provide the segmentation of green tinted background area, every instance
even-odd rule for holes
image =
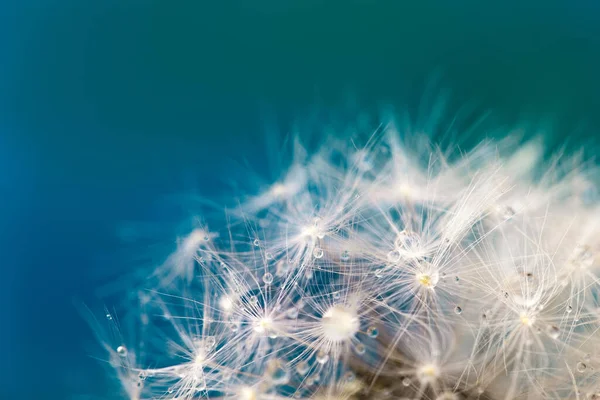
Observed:
[[[113,231],[121,220],[164,218],[147,209],[152,199],[171,192],[189,189],[208,195],[219,192],[230,175],[239,176],[239,165],[245,158],[258,172],[276,175],[264,160],[271,157],[266,144],[289,132],[292,121],[304,115],[360,110],[375,114],[387,105],[426,115],[432,100],[449,89],[449,111],[473,104],[476,112],[490,111],[500,125],[524,121],[550,128],[545,139],[552,146],[568,141],[575,147],[585,145],[589,155],[594,154],[600,128],[600,7],[592,1],[497,2],[439,1],[435,2],[361,1],[264,0],[260,1],[40,0],[2,3],[0,17],[0,165],[3,202],[0,217],[4,259],[2,301],[3,321],[0,333],[4,347],[0,397],[64,399],[72,395],[95,394],[104,400],[114,394],[97,362],[87,356],[85,342],[91,340],[88,328],[74,309],[72,298],[86,298],[97,284],[91,276],[108,267],[101,256],[121,247]]]

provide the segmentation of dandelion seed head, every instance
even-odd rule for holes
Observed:
[[[418,368],[416,374],[417,378],[421,384],[432,384],[438,379],[439,375],[439,368],[434,364],[429,363],[424,365],[423,365]]]
[[[342,305],[334,305],[327,310],[323,315],[321,319],[321,323],[324,335],[327,339],[333,342],[339,342],[351,339],[358,331],[360,326],[360,322],[358,317],[354,311],[347,307]]]

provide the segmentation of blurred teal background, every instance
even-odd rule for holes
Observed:
[[[506,125],[518,120],[550,122],[553,128],[546,140],[586,146],[592,156],[600,127],[600,6],[593,1],[496,2],[466,1],[409,2],[280,0],[236,1],[69,0],[5,1],[0,6],[0,218],[1,254],[0,399],[116,399],[98,362],[89,356],[90,331],[73,305],[74,298],[92,302],[91,294],[104,270],[114,270],[122,245],[116,233],[121,221],[167,219],[153,205],[157,197],[192,189],[209,196],[220,192],[243,160],[266,173],[266,141],[288,132],[292,119],[317,110],[377,109],[390,104],[416,111],[425,94],[435,96],[437,89],[451,89],[452,109],[473,102]],[[441,77],[435,89],[427,88],[433,76]]]

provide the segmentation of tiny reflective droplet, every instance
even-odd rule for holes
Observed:
[[[587,369],[587,365],[586,364],[582,362],[578,362],[577,365],[577,371],[581,373],[582,373]]]
[[[514,209],[512,207],[508,206],[503,206],[500,212],[503,219],[508,220],[512,219],[515,215],[516,214]]]
[[[373,326],[372,326],[367,329],[367,335],[372,338],[376,338],[377,337],[379,332],[378,331],[377,327]]]
[[[407,377],[406,377],[402,379],[402,382],[403,386],[407,387],[411,385],[411,379]]]
[[[267,284],[271,284],[273,281],[273,275],[270,273],[268,272],[264,274],[262,278],[264,283]]]
[[[341,260],[344,261],[348,261],[350,258],[350,254],[348,250],[344,250],[346,251],[343,251],[340,257]]]
[[[309,366],[307,362],[305,361],[300,361],[296,366],[296,370],[299,375],[305,375],[307,374],[309,370]]]
[[[566,311],[567,313],[571,313],[573,311],[573,307],[569,305],[568,307],[567,305]]]
[[[118,346],[116,350],[120,357],[126,357],[128,353],[128,351],[126,347],[124,346]]]
[[[388,251],[387,257],[388,261],[393,262],[398,262],[400,259],[400,252],[397,250],[393,250],[389,252]]]
[[[288,318],[294,319],[298,317],[299,312],[298,308],[294,307],[292,307],[287,310],[286,314]]]
[[[457,276],[455,276],[455,281],[458,282],[460,281],[460,278]]]
[[[454,310],[456,314],[460,314],[462,313],[462,309],[461,307],[457,305]]]
[[[339,292],[334,292],[332,295],[333,298],[336,299],[340,299],[341,297],[341,293]]]
[[[111,314],[109,313],[106,314],[106,319],[108,320],[112,320],[113,318]]]
[[[315,247],[313,251],[313,256],[318,259],[322,258],[324,254],[324,250],[319,247]]]
[[[254,246],[258,247],[259,245],[260,247],[260,241],[257,239],[256,238],[253,242]]]
[[[251,296],[249,299],[249,303],[252,305],[256,306],[258,304],[258,300],[257,296]]]
[[[383,269],[376,269],[374,272],[375,277],[377,278],[381,278],[383,275]]]
[[[556,339],[559,337],[560,333],[560,331],[558,327],[554,325],[551,325],[547,327],[547,332],[550,337],[554,339]]]
[[[272,260],[274,258],[272,253],[268,252],[265,253],[265,258],[268,260]]]
[[[351,371],[349,371],[345,373],[343,377],[343,380],[347,382],[352,382],[354,381],[356,377],[354,373]]]
[[[211,349],[215,346],[216,342],[216,338],[213,336],[207,336],[204,341],[206,348]]]
[[[320,364],[326,364],[329,359],[329,355],[323,351],[321,349],[319,352],[318,350],[316,357],[316,361]]]
[[[355,346],[355,350],[357,354],[361,355],[365,353],[366,349],[364,345],[365,344],[359,343]]]

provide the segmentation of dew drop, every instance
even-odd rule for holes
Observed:
[[[349,371],[344,374],[343,379],[346,382],[352,382],[354,381],[356,377],[355,374],[351,371]]]
[[[299,312],[298,308],[294,307],[292,307],[288,309],[286,313],[287,317],[291,319],[296,319],[298,316]]]
[[[270,273],[268,272],[264,274],[262,278],[263,282],[268,285],[272,283],[273,281],[273,275]]]
[[[109,313],[106,314],[106,319],[108,320],[112,320],[113,318],[111,314]]]
[[[122,346],[118,346],[116,350],[119,356],[124,357],[126,357],[128,355],[128,351],[126,347],[121,345]]]
[[[366,349],[364,345],[365,344],[359,343],[355,345],[355,350],[357,354],[361,355],[365,353]]]
[[[585,372],[586,368],[587,370],[587,366],[586,364],[582,362],[578,362],[577,365],[577,371],[581,373]]]
[[[407,387],[411,385],[411,379],[407,377],[406,377],[402,379],[402,382],[403,386]]]
[[[272,253],[268,252],[265,253],[265,258],[268,260],[272,260],[274,258]]]
[[[547,332],[550,337],[554,339],[558,339],[559,335],[560,335],[560,331],[558,327],[554,325],[549,325],[547,328]]]
[[[505,206],[501,208],[500,212],[501,216],[504,220],[508,220],[512,219],[515,215],[516,214],[514,209],[512,207],[508,206]]]
[[[322,350],[317,351],[316,360],[319,364],[326,364],[329,359],[329,355]]]
[[[383,275],[383,269],[376,269],[374,272],[375,277],[377,278],[381,278]]]
[[[571,313],[573,311],[573,307],[570,305],[568,305],[566,309],[566,310],[567,313]]]
[[[336,291],[337,292],[333,292],[332,295],[332,297],[335,299],[340,299],[341,297],[341,293]]]
[[[348,250],[344,250],[341,255],[340,258],[342,261],[348,261],[350,258],[350,254]]]
[[[313,256],[318,259],[322,258],[324,254],[324,250],[319,247],[315,247],[313,251]]]
[[[419,237],[417,234],[404,230],[398,233],[398,235],[394,243],[397,249],[413,249],[419,246]]]
[[[460,315],[462,313],[462,309],[461,307],[457,305],[454,310],[456,314]]]
[[[285,384],[289,382],[289,374],[287,366],[279,360],[273,360],[269,366],[271,374],[271,379],[273,384],[278,385]]]
[[[261,246],[260,245],[260,241],[257,239],[256,238],[253,242],[253,245],[257,247]]]
[[[216,342],[216,338],[213,336],[207,336],[204,341],[205,346],[207,349],[211,349],[215,346]]]
[[[373,326],[372,326],[367,329],[367,335],[372,338],[376,338],[377,337],[379,333],[377,327]]]
[[[251,296],[249,299],[249,303],[254,306],[258,305],[258,300],[257,296]],[[263,279],[264,281],[264,276]]]
[[[387,255],[388,262],[389,261],[394,263],[399,261],[400,259],[400,252],[397,250],[391,250]]]
[[[302,376],[307,374],[309,370],[309,366],[307,362],[305,361],[300,361],[296,366],[296,370],[299,375],[303,375]]]
[[[458,282],[460,281],[460,278],[457,276],[455,276],[455,281]]]

